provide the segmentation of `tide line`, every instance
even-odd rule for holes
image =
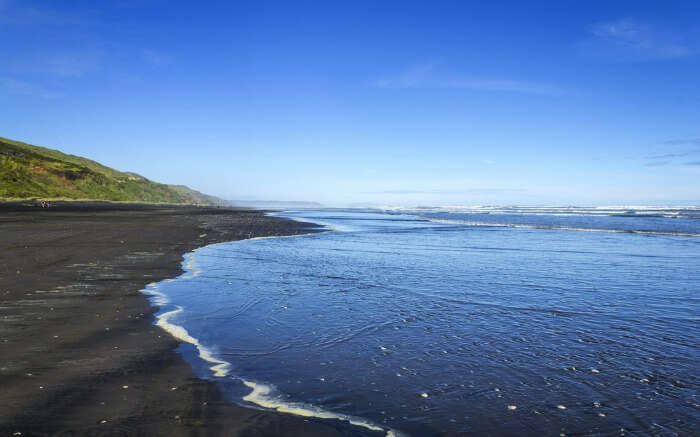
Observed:
[[[500,223],[496,223],[450,219],[428,218],[429,221],[443,224],[482,227],[509,228],[523,229],[544,230],[570,231],[632,234],[669,236],[686,237],[700,237],[700,234],[696,233],[665,231],[612,229],[559,226],[520,224]]]
[[[260,407],[288,414],[300,416],[343,421],[353,425],[373,431],[385,433],[386,437],[401,437],[405,435],[398,431],[382,427],[364,419],[348,415],[330,412],[314,405],[305,403],[284,401],[280,395],[276,395],[274,386],[247,380],[230,374],[232,363],[217,358],[212,350],[203,345],[182,326],[173,323],[171,319],[184,312],[183,306],[173,305],[174,309],[165,312],[156,316],[156,325],[178,340],[192,345],[197,349],[200,359],[213,365],[208,368],[216,378],[230,377],[239,380],[252,391],[242,399]],[[186,272],[176,278],[163,280],[164,283],[191,279],[201,274],[202,270],[196,264],[195,255],[201,248],[184,255],[183,267]],[[150,283],[141,291],[152,297],[152,303],[162,308],[170,304],[170,299],[160,289],[159,283]],[[249,240],[273,238],[281,237],[259,237]]]

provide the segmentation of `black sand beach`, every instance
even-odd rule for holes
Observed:
[[[152,323],[154,310],[140,290],[148,283],[179,275],[183,253],[211,243],[263,236],[290,235],[312,231],[304,224],[265,216],[262,212],[248,210],[99,203],[59,203],[46,210],[30,204],[0,204],[0,435],[150,435],[323,436],[356,435],[361,431],[338,424],[237,406],[227,402],[213,383],[196,378],[188,364],[176,352],[179,343]]]

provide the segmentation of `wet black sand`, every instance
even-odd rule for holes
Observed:
[[[97,203],[63,203],[44,209],[31,204],[0,203],[0,435],[150,435],[323,436],[356,435],[361,431],[332,421],[313,420],[238,406],[227,402],[213,383],[196,378],[188,364],[176,353],[177,341],[152,324],[155,310],[140,291],[147,283],[179,275],[182,253],[211,243],[263,236],[286,235],[310,232],[308,225],[266,216],[261,212],[250,210]]]

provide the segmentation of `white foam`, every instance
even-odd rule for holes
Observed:
[[[201,249],[201,248],[191,252],[192,253],[185,254],[184,259],[185,257],[184,268],[186,273],[177,279],[188,279],[193,278],[200,275],[203,272],[198,267],[196,263],[195,257],[195,253]]]
[[[260,240],[275,239],[288,238],[301,237],[311,235],[309,234],[296,234],[292,235],[276,236],[271,236],[255,237],[244,240],[240,240],[243,241],[251,241]]]
[[[664,231],[627,230],[617,229],[586,228],[580,227],[554,226],[546,226],[523,224],[495,223],[450,219],[426,218],[432,222],[446,224],[480,227],[492,227],[547,230],[567,231],[590,232],[615,233],[642,234],[647,235],[675,236],[686,237],[700,237],[699,233],[691,233]]]
[[[577,216],[598,216],[628,214],[656,214],[666,217],[676,218],[688,215],[696,216],[700,211],[700,206],[642,206],[638,205],[606,206],[524,206],[512,205],[508,206],[486,205],[449,205],[445,206],[414,207],[406,206],[386,206],[377,208],[382,211],[419,214],[423,212],[468,213],[486,213],[532,215]]]
[[[279,412],[296,415],[304,417],[312,417],[324,419],[332,419],[344,421],[356,426],[379,432],[385,432],[387,437],[398,436],[397,431],[393,430],[389,430],[371,423],[363,419],[347,415],[330,412],[309,404],[285,402],[278,397],[274,395],[274,389],[272,386],[244,380],[243,383],[253,391],[242,399],[265,408],[275,410]]]
[[[237,377],[244,385],[252,389],[252,392],[243,398],[244,401],[252,403],[264,408],[271,409],[283,413],[301,416],[344,421],[356,426],[379,432],[385,432],[387,437],[401,437],[402,434],[395,430],[387,429],[360,418],[347,415],[330,412],[310,404],[286,402],[273,394],[274,390],[272,386],[245,380]],[[215,377],[228,377],[231,369],[231,363],[217,358],[211,350],[202,344],[183,327],[169,320],[185,311],[181,306],[175,306],[175,309],[168,311],[157,316],[156,325],[178,340],[195,346],[201,359],[213,365],[209,368]],[[174,279],[167,279],[162,282],[170,282],[194,278],[202,273],[195,261],[195,252],[205,248],[200,248],[184,256],[185,260],[183,264],[185,273]],[[153,297],[153,303],[162,308],[170,303],[169,298],[161,291],[158,283],[150,283],[141,292]],[[256,237],[248,240],[256,240],[281,237]],[[292,235],[287,237],[293,237],[302,235]]]
[[[153,302],[157,306],[161,307],[166,305],[170,302],[166,295],[159,291],[158,290],[159,287],[157,283],[149,283],[144,290],[140,291],[144,293],[153,296]]]
[[[209,367],[215,377],[224,377],[228,375],[231,367],[230,363],[219,359],[214,356],[211,350],[202,345],[198,340],[189,334],[187,330],[183,327],[170,322],[169,319],[183,312],[183,307],[177,306],[175,310],[170,311],[157,316],[157,320],[156,325],[158,326],[180,341],[194,345],[197,349],[199,353],[199,357],[205,361],[215,365]]]
[[[186,329],[169,321],[173,317],[183,312],[183,308],[177,305],[175,309],[161,314],[157,316],[156,325],[167,332],[175,338],[183,342],[191,344],[197,348],[200,358],[215,365],[209,367],[215,377],[223,377],[228,375],[231,366],[228,362],[215,358],[211,351],[200,343],[197,339],[190,335]],[[153,303],[160,307],[168,305],[170,301],[166,295],[160,291],[158,283],[149,283],[142,292],[153,297]],[[176,279],[190,279],[199,275],[202,271],[195,265],[194,251],[183,256],[185,257],[184,267],[187,272]],[[172,282],[172,279],[165,281]]]

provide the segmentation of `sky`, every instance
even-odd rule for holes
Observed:
[[[72,1],[0,0],[0,135],[86,157],[123,171],[132,171],[159,182],[182,184],[227,199],[318,201],[330,206],[365,205],[637,205],[700,204],[700,1],[535,1],[266,1],[182,2],[158,0]]]

